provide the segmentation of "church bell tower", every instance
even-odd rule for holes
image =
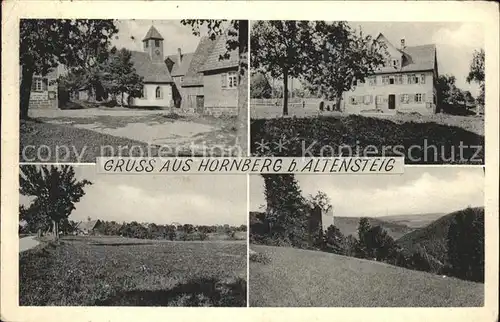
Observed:
[[[164,39],[155,27],[151,25],[151,27],[142,41],[143,43],[143,48],[144,52],[148,53],[151,59],[155,63],[164,63],[163,42]]]

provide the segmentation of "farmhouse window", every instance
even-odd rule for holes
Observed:
[[[37,78],[33,78],[32,85],[32,91],[40,92],[48,90],[47,89],[47,79],[44,79],[39,77]]]
[[[409,81],[407,75],[401,75],[401,80],[402,80],[401,84],[407,84]]]
[[[141,97],[146,99],[147,97],[147,89],[146,85],[144,85],[142,90]]]
[[[408,104],[409,102],[409,95],[407,94],[402,94],[401,97],[401,103]]]
[[[375,86],[376,84],[376,77],[369,77],[368,80],[368,84],[371,86]]]
[[[392,64],[394,68],[398,68],[399,62],[397,59],[393,59],[392,62]]]
[[[229,72],[227,75],[227,79],[228,87],[231,88],[236,88],[237,86],[238,81],[237,77],[237,73],[235,72]]]
[[[223,73],[222,75],[221,73],[221,87],[223,88],[227,88],[228,73],[227,75],[227,73]]]
[[[382,84],[385,85],[389,84],[389,77],[387,76],[382,76]]]
[[[372,95],[366,95],[363,97],[363,101],[365,105],[367,105],[371,104],[372,100]]]
[[[381,95],[377,95],[376,98],[376,104],[382,104],[383,102],[384,97]]]
[[[420,77],[420,82],[421,84],[425,84],[425,74],[421,74]]]
[[[419,94],[415,94],[415,102],[419,103],[423,103],[425,100],[425,94],[423,94],[417,93]]]
[[[350,102],[352,105],[356,105],[357,104],[356,97],[357,96],[351,96],[350,98]]]
[[[157,99],[162,99],[163,97],[163,95],[162,90],[160,86],[157,86],[155,93],[156,100]]]
[[[160,47],[160,41],[159,40],[155,40],[155,47]]]
[[[149,47],[149,43],[147,40],[145,43],[145,48],[148,48]]]
[[[401,84],[403,83],[403,79],[402,75],[396,75],[395,78],[395,83],[397,84]]]
[[[390,78],[389,76],[389,84],[395,84],[395,79],[392,75]]]

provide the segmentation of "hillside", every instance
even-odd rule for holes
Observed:
[[[451,307],[461,307],[482,306],[484,302],[484,284],[470,282],[452,278],[446,278],[428,273],[404,269],[382,263],[320,252],[281,247],[251,245],[251,249],[264,255],[271,259],[269,263],[250,262],[249,293],[250,306],[281,307],[285,306],[304,307],[434,307],[442,306]]]
[[[377,217],[377,219],[387,222],[396,223],[394,224],[404,225],[412,229],[422,228],[428,225],[434,221],[446,215],[446,213],[430,213],[428,214],[420,214],[398,215],[393,215],[387,216]]]
[[[441,217],[425,227],[418,229],[403,236],[397,240],[397,243],[409,251],[413,250],[418,243],[423,247],[424,247],[428,254],[442,262],[446,261],[447,245],[447,236],[450,225],[455,219],[457,215],[464,210],[460,210]],[[472,208],[477,211],[479,216],[484,216],[484,207]]]
[[[414,230],[405,225],[395,222],[385,221],[378,218],[368,218],[369,222],[371,226],[380,226],[386,230],[387,230],[388,234],[395,239],[397,239]],[[355,236],[357,239],[357,230],[359,222],[362,217],[339,217],[335,216],[334,219],[335,226],[346,236],[351,235]],[[250,227],[253,227],[254,231],[260,229],[265,213],[261,212],[250,212]]]
[[[392,238],[397,239],[410,232],[414,230],[405,224],[383,220],[378,217],[376,218],[368,218],[369,223],[373,227],[380,226],[387,231],[387,232]],[[355,236],[357,239],[357,231],[359,222],[362,217],[339,217],[335,216],[334,219],[335,226],[346,236],[351,235]]]

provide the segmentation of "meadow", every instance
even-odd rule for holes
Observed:
[[[62,238],[58,244],[51,241],[19,254],[19,305],[24,306],[90,306],[94,305],[115,306],[246,306],[246,243],[242,241],[208,241],[198,242],[184,241],[180,242],[137,239],[117,237],[79,237],[68,236]]]
[[[466,307],[482,306],[484,301],[484,284],[476,283],[448,277],[444,277],[424,272],[410,270],[382,263],[316,251],[304,250],[291,248],[251,245],[251,249],[261,255],[267,261],[250,261],[249,296],[250,306],[282,307],[286,306],[303,307]]]

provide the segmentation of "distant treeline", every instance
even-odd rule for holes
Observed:
[[[142,239],[155,239],[178,240],[205,240],[210,238],[210,235],[217,235],[219,239],[242,239],[236,234],[239,232],[247,232],[247,225],[236,226],[224,225],[194,225],[190,224],[176,225],[160,225],[152,223],[139,223],[135,221],[128,223],[125,222],[121,223],[114,221],[102,221],[102,220],[82,222],[76,222],[70,220],[61,225],[61,232],[64,234],[83,234],[113,236],[119,236]],[[20,227],[20,233],[27,233],[27,230]]]

